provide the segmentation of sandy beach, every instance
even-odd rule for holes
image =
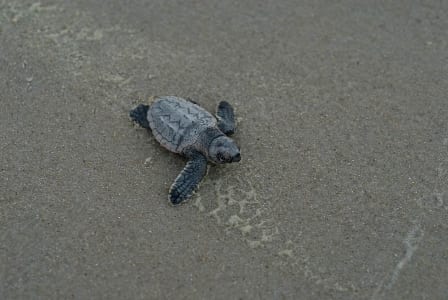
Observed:
[[[447,299],[448,289],[448,2],[440,1],[164,1],[56,1],[0,0],[0,299]],[[185,204],[174,207],[167,200],[170,185],[185,165],[185,159],[162,148],[150,133],[129,121],[128,110],[156,95],[173,95],[192,98],[213,113],[219,101],[226,100],[235,107],[238,123],[234,138],[241,148],[242,162],[223,166],[211,166],[197,193]]]

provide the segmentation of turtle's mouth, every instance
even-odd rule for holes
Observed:
[[[232,161],[230,162],[239,162],[241,160],[241,156],[240,153],[238,153],[232,157]]]
[[[238,162],[241,160],[241,156],[239,152],[232,156],[227,154],[227,155],[219,153],[217,155],[217,162],[221,164],[228,163]]]

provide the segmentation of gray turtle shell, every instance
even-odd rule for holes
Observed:
[[[166,148],[171,151],[177,153],[182,153],[185,149],[198,143],[198,139],[201,133],[208,128],[217,128],[217,119],[207,111],[194,103],[175,96],[157,97],[154,102],[150,105],[147,116],[150,127],[157,141]]]

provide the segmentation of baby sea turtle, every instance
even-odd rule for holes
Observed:
[[[232,139],[227,136],[235,133],[235,124],[234,111],[231,105],[225,101],[220,102],[217,108],[216,117],[211,114],[190,99],[186,100],[175,96],[165,96],[161,97],[155,97],[154,102],[149,105],[140,104],[134,109],[130,111],[130,117],[141,126],[152,131],[157,141],[168,150],[182,155],[188,158],[186,166],[176,178],[169,191],[169,199],[172,204],[178,204],[190,197],[206,173],[207,167],[207,161],[217,164],[236,162],[241,160],[240,149]]]

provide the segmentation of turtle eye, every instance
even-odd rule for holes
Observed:
[[[217,157],[218,161],[223,162],[225,159],[222,153],[217,153]]]

